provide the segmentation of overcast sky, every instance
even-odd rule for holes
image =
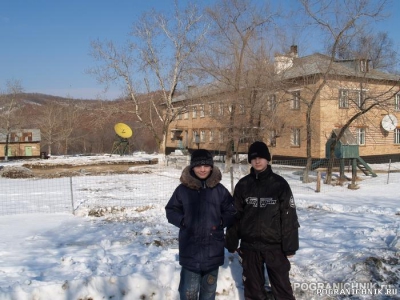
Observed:
[[[5,90],[5,83],[9,80],[19,80],[25,92],[32,92],[77,98],[95,98],[101,96],[102,86],[98,85],[95,79],[84,71],[95,63],[90,54],[90,42],[97,39],[103,40],[108,39],[117,42],[122,42],[126,40],[132,24],[143,12],[153,8],[165,11],[172,8],[174,0],[120,0],[116,1],[104,0],[71,0],[65,1],[43,0],[28,1],[24,0],[1,0],[0,8],[0,91]],[[397,46],[397,52],[400,47],[400,40],[398,11],[400,13],[400,1],[394,1],[392,15],[379,26],[380,30],[388,31]],[[118,90],[113,90],[108,93],[108,98],[114,98],[119,96]],[[201,4],[212,3],[212,0],[195,1]]]

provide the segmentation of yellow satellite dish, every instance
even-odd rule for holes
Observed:
[[[123,123],[117,123],[116,125],[115,123],[114,129],[117,135],[123,138],[127,138],[126,139],[131,137],[133,132],[132,133],[132,129],[127,125]]]

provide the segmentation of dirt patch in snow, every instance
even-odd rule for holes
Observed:
[[[30,177],[41,178],[58,178],[63,177],[86,176],[108,175],[113,174],[133,174],[150,173],[151,169],[145,167],[155,163],[151,161],[145,162],[123,162],[125,163],[118,162],[112,163],[108,162],[82,165],[64,164],[66,163],[58,164],[38,164],[28,163],[18,167],[12,166],[5,166],[0,171],[0,176],[10,178],[26,178]]]

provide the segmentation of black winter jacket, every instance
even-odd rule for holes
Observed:
[[[226,243],[227,249],[231,252],[235,251],[240,243],[240,248],[258,251],[264,251],[270,249],[276,249],[280,248],[286,255],[293,255],[299,249],[298,229],[299,225],[293,196],[289,185],[285,179],[273,172],[269,164],[266,170],[257,174],[252,167],[251,173],[241,179],[235,187],[234,196],[234,202],[237,213],[237,220],[234,225],[227,230]]]
[[[235,211],[232,197],[228,190],[220,183],[222,176],[220,170],[214,166],[211,175],[204,181],[199,180],[194,174],[190,167],[186,167],[183,171],[180,179],[181,183],[176,189],[165,208],[168,222],[180,228],[179,233],[179,261],[182,266],[194,272],[209,271],[217,268],[224,264],[224,227],[232,225],[235,219]]]

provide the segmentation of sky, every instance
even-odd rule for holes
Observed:
[[[0,177],[0,300],[108,299],[119,300],[138,299],[177,300],[180,268],[177,259],[176,239],[178,235],[178,229],[167,222],[164,208],[179,180],[182,169],[175,166],[144,165],[129,168],[132,174],[96,176],[79,176],[73,178],[73,187],[75,216],[69,211],[48,213],[56,206],[63,206],[60,195],[65,199],[70,192],[70,184],[60,184],[61,177],[48,180],[38,179],[11,179]],[[378,177],[369,177],[359,174],[358,190],[351,190],[345,185],[323,185],[319,194],[314,192],[315,183],[303,184],[294,171],[278,171],[289,183],[293,191],[299,219],[300,248],[291,260],[290,278],[297,300],[352,299],[371,299],[375,300],[400,299],[400,216],[398,193],[400,163],[390,165],[395,172],[390,174],[390,181],[386,173],[379,173]],[[216,300],[244,300],[240,265],[237,254],[225,253],[225,263],[219,269]],[[47,160],[29,161],[38,164],[86,165],[101,161],[110,162],[121,159],[117,156],[107,156],[90,157],[52,157]],[[89,209],[96,207],[115,208],[114,212],[103,210],[103,217],[89,216]],[[234,172],[235,181],[248,172],[248,165],[236,165]],[[155,157],[137,153],[130,156],[124,156],[124,160],[145,161]],[[25,161],[12,161],[2,165],[3,169],[22,165]],[[14,213],[17,206],[28,208],[32,213]],[[222,184],[229,188],[230,176],[223,173]],[[370,166],[375,170],[388,170],[388,164]],[[21,190],[21,186],[26,187],[30,182],[34,183],[35,191]],[[122,211],[124,201],[131,201],[131,205]],[[11,196],[5,192],[10,188],[15,188]],[[340,291],[340,296],[327,297]],[[7,195],[16,201],[7,202]]]
[[[99,85],[94,77],[84,72],[95,64],[90,54],[90,42],[97,39],[102,40],[111,40],[117,43],[122,43],[127,40],[132,23],[141,16],[143,12],[155,8],[162,11],[168,11],[172,6],[173,0],[120,0],[116,1],[102,0],[73,0],[63,1],[41,0],[1,0],[0,5],[0,91],[5,90],[6,82],[12,80],[16,80],[20,82],[25,92],[42,93],[65,97],[94,99],[98,98],[113,99],[120,96],[120,92],[116,87],[111,88],[107,94],[102,94],[103,86]],[[390,10],[393,14],[378,25],[381,30],[387,31],[396,44],[397,52],[400,48],[400,34],[398,29],[400,24],[397,14],[400,10],[400,1],[393,1],[393,6]],[[196,1],[202,5],[212,2],[212,0]]]

